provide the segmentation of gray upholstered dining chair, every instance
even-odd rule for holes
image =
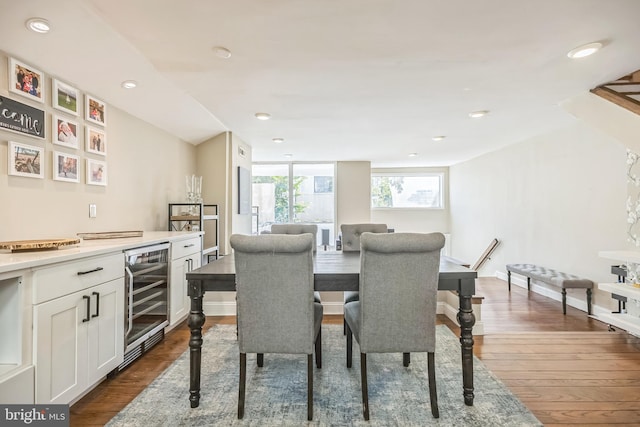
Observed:
[[[285,223],[287,224],[272,224],[270,234],[284,234],[295,235],[308,233],[313,236],[313,252],[315,253],[317,250],[317,233],[318,229],[317,225],[313,224]],[[319,292],[314,292],[314,299],[316,303],[321,303],[321,297]]]
[[[317,225],[313,224],[286,223],[288,224],[272,224],[271,229],[271,234],[292,234],[294,235],[308,233],[312,234],[313,238],[313,251],[316,252],[317,250],[317,235],[318,229]]]
[[[360,237],[363,232],[382,233],[388,233],[388,228],[386,224],[366,223],[360,224],[341,224],[342,244],[342,248],[343,252],[360,252]],[[344,298],[344,304],[358,300],[358,291],[345,291],[343,296]],[[344,333],[346,333],[346,322],[344,322]]]
[[[308,408],[308,420],[312,420],[313,410],[313,355],[315,343],[316,366],[321,369],[321,324],[323,312],[322,305],[314,302],[313,291],[314,282],[312,249],[313,239],[308,233],[300,235],[262,235],[258,236],[232,235],[230,239],[231,246],[234,250],[236,276],[238,339],[240,358],[240,372],[238,410],[238,419],[243,418],[245,401],[246,367],[246,353],[271,353],[307,354]]]
[[[347,327],[347,368],[352,367],[352,355],[353,335],[360,346],[361,379],[364,419],[369,420],[367,372],[367,354],[401,352],[405,354],[412,352],[427,352],[429,390],[432,415],[439,418],[435,374],[435,330],[440,252],[446,240],[441,233],[420,234],[416,233],[382,234],[364,233],[361,238],[360,300],[345,304],[345,316]]]

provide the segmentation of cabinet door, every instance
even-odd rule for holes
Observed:
[[[187,286],[186,273],[201,266],[201,260],[199,252],[190,256],[177,259],[171,262],[170,291],[170,327],[184,319],[190,310],[190,299],[187,294],[188,287]]]
[[[90,288],[91,301],[90,310],[91,319],[88,323],[88,385],[91,386],[123,362],[124,346],[124,279],[121,278]]]
[[[66,404],[85,390],[87,383],[87,323],[86,319],[88,314],[87,303],[91,293],[86,291],[75,293],[34,306],[35,343],[34,348],[34,358],[37,371],[35,389],[35,400],[37,404],[57,403]]]

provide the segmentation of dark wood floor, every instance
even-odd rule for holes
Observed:
[[[478,279],[478,295],[483,295],[482,316],[485,327],[485,337],[476,337],[474,351],[487,367],[509,387],[545,426],[640,426],[640,340],[623,332],[609,332],[606,325],[587,316],[585,312],[568,307],[566,316],[562,315],[561,303],[514,286],[509,294],[505,282],[494,278]],[[102,426],[114,416],[187,348],[189,331],[185,323],[167,334],[163,341],[115,378],[103,382],[71,408],[71,426]],[[204,329],[216,323],[235,324],[235,317],[208,317]],[[439,321],[458,333],[458,327],[444,316],[439,316]],[[325,316],[324,322],[342,324],[342,319],[338,316]]]

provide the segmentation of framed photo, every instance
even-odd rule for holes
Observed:
[[[107,150],[107,144],[106,133],[104,130],[96,128],[90,126],[86,126],[86,150],[87,152],[101,155],[106,156]]]
[[[76,156],[60,152],[53,152],[53,180],[72,182],[79,182],[79,158]]]
[[[45,96],[45,92],[44,88],[45,82],[45,74],[31,66],[21,62],[13,58],[9,58],[9,90],[20,95],[44,104]]]
[[[53,115],[52,118],[52,141],[54,144],[61,145],[72,148],[78,148],[78,133],[79,127],[78,123],[61,116]]]
[[[92,159],[86,159],[86,180],[87,184],[94,185],[107,186],[107,166],[106,162],[96,160]]]
[[[85,95],[85,119],[93,123],[100,124],[98,125],[106,126],[106,104],[102,101],[90,95]]]
[[[78,115],[78,101],[80,94],[77,89],[62,82],[56,79],[53,79],[52,102],[52,106],[57,109],[76,116]]]
[[[23,144],[11,141],[9,141],[8,160],[8,174],[18,176],[43,179],[44,177],[43,159],[44,155],[44,148],[40,147]]]

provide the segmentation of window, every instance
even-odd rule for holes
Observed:
[[[371,194],[372,208],[415,208],[444,209],[443,194],[443,186],[444,176],[440,173],[422,173],[418,174],[386,173],[373,173],[371,180]]]
[[[334,241],[335,205],[334,185],[335,165],[331,163],[277,163],[273,164],[257,163],[252,166],[253,181],[252,190],[254,209],[257,217],[254,221],[253,228],[253,233],[258,234],[265,230],[269,230],[273,223],[299,223],[318,224],[318,242],[325,241],[326,230],[329,231],[328,242]]]

